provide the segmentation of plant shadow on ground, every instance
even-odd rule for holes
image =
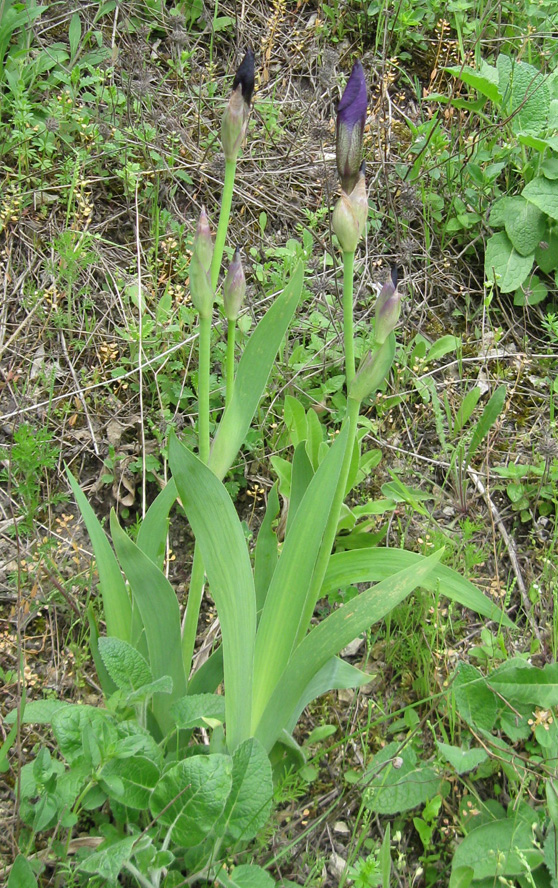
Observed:
[[[365,144],[370,180],[369,236],[357,257],[356,337],[358,357],[365,351],[375,288],[398,265],[406,297],[400,347],[390,385],[368,412],[363,443],[383,459],[357,490],[340,548],[364,533],[424,554],[445,544],[448,564],[472,579],[514,618],[516,631],[487,626],[441,596],[418,593],[346,656],[372,673],[371,683],[358,693],[338,691],[312,706],[298,728],[310,758],[300,775],[290,775],[277,790],[277,810],[255,853],[279,877],[303,884],[381,884],[381,849],[387,833],[396,885],[447,884],[457,838],[465,836],[463,856],[508,840],[506,856],[475,876],[475,886],[501,875],[513,884],[544,885],[542,861],[555,868],[551,850],[556,827],[554,701],[520,673],[555,661],[557,644],[555,609],[558,459],[554,408],[557,352],[554,217],[545,199],[527,207],[529,194],[556,178],[535,142],[552,138],[540,129],[510,146],[521,127],[497,130],[502,118],[512,113],[485,70],[485,103],[475,91],[484,84],[457,74],[506,53],[549,75],[554,69],[551,8],[499,9],[499,22],[486,22],[472,3],[450,13],[424,2],[424,18],[404,3],[395,19],[382,4],[251,3],[248,26],[231,7],[94,4],[78,13],[64,3],[18,20],[19,6],[3,8],[1,257],[3,276],[0,403],[3,455],[1,537],[3,715],[13,708],[26,684],[28,697],[99,703],[101,698],[87,650],[85,616],[95,584],[89,546],[62,471],[68,463],[103,519],[113,505],[131,527],[167,478],[166,439],[172,428],[192,444],[196,422],[195,313],[189,301],[188,260],[200,206],[214,216],[224,168],[215,135],[227,75],[242,45],[254,44],[260,63],[250,141],[240,161],[230,243],[243,244],[251,276],[250,306],[240,322],[240,347],[303,251],[309,261],[302,306],[227,488],[238,501],[248,540],[258,531],[273,478],[268,463],[292,445],[283,421],[286,398],[294,394],[334,432],[344,409],[340,298],[328,216],[336,194],[333,117],[342,78],[357,54],[373,77]],[[42,727],[25,727],[11,751],[1,803],[3,864],[13,862],[19,828],[12,812],[17,770],[50,740]],[[186,522],[173,524],[168,556],[170,577],[183,599],[193,545]],[[517,262],[505,287],[485,287],[485,246],[489,244],[490,281],[498,244]],[[540,227],[537,244],[520,244],[509,204],[487,213],[509,198]],[[213,418],[223,409],[223,374],[216,360],[210,381]],[[212,603],[206,601],[199,647],[217,630]],[[483,409],[502,384],[507,395],[499,410],[482,426]],[[357,591],[348,587],[319,602],[325,613]],[[515,725],[492,698],[512,701]],[[525,24],[535,30],[528,46],[520,35]],[[383,505],[370,515],[364,507],[371,499]],[[399,767],[377,771],[388,758]]]

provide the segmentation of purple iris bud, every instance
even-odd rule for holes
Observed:
[[[210,271],[213,253],[213,245],[209,221],[205,207],[202,207],[194,240],[193,249],[206,272]]]
[[[223,289],[223,298],[225,313],[228,321],[236,321],[246,292],[246,282],[241,259],[240,249],[237,247],[224,282]]]
[[[233,83],[233,88],[228,105],[223,115],[221,131],[221,139],[226,161],[235,162],[246,133],[251,100],[253,92],[255,76],[254,67],[254,53],[249,49],[246,53],[243,60],[236,73]]]
[[[375,312],[376,316],[376,325],[375,329],[376,337],[376,341],[379,345],[384,343],[397,324],[401,311],[401,297],[397,289],[397,267],[393,266],[391,272],[391,279],[383,285],[377,299]]]
[[[247,106],[250,106],[255,82],[255,58],[252,50],[248,49],[236,73],[233,83],[233,92],[240,84],[243,98]]]
[[[337,169],[341,180],[342,189],[349,195],[352,191],[358,178],[361,162],[363,135],[368,103],[367,90],[364,72],[361,62],[355,62],[350,77],[337,109],[336,148]]]

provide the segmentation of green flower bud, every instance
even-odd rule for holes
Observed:
[[[195,251],[192,256],[189,269],[190,290],[192,302],[202,318],[211,318],[213,311],[213,307],[215,296],[211,283],[209,274],[204,267],[198,255]]]
[[[246,283],[239,248],[236,248],[233,258],[223,285],[223,297],[225,313],[228,321],[236,321],[246,292]]]
[[[213,254],[213,245],[208,217],[204,206],[202,206],[193,245],[193,252],[197,257],[205,271],[209,272],[211,266]]]
[[[357,372],[350,385],[348,395],[352,399],[361,402],[379,389],[390,371],[395,355],[395,336],[392,332],[379,349],[369,353],[363,360]]]
[[[383,344],[394,329],[399,319],[401,311],[401,296],[397,289],[397,270],[395,266],[392,270],[392,279],[384,284],[378,296],[376,304],[376,324],[375,328],[376,340],[377,344]]]

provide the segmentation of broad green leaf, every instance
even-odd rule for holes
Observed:
[[[558,268],[558,234],[553,232],[547,232],[543,240],[539,244],[535,252],[535,260],[541,271],[546,274]]]
[[[454,436],[458,436],[463,428],[470,418],[480,398],[481,394],[480,386],[474,386],[465,396],[458,410],[453,424],[453,428],[452,432]]]
[[[365,773],[363,778],[367,788],[364,797],[364,804],[371,811],[386,815],[394,815],[410,810],[425,803],[440,791],[441,778],[432,767],[418,761],[415,751],[409,746],[402,750],[399,742],[391,742],[373,757],[372,763]]]
[[[222,629],[226,711],[227,741],[232,752],[249,735],[252,695],[256,617],[255,592],[250,560],[243,531],[234,506],[225,487],[203,463],[172,436],[169,445],[169,461],[181,500],[199,545]]]
[[[320,461],[320,448],[324,441],[324,431],[317,414],[312,408],[309,408],[307,415],[307,431],[308,435],[306,445],[307,454],[310,460],[313,471],[316,472]]]
[[[435,741],[440,753],[452,766],[459,775],[467,773],[477,767],[478,765],[487,760],[488,754],[486,750],[480,747],[469,749],[464,749],[460,747],[455,747],[440,741]]]
[[[170,702],[186,694],[186,682],[181,650],[180,613],[175,592],[165,576],[147,555],[140,550],[119,525],[116,515],[111,513],[111,532],[117,554],[132,591],[132,597],[141,615],[149,656],[149,666],[155,680],[170,675],[173,686],[172,695],[155,695],[152,706],[154,714],[164,734],[174,726],[169,712]]]
[[[333,502],[342,467],[348,434],[348,426],[344,427],[314,476],[298,509],[290,532],[286,539],[269,588],[257,633],[254,664],[253,726],[257,723],[281,674],[285,668],[300,629],[305,632],[304,613],[316,561]]]
[[[532,133],[536,135],[545,134],[547,128],[550,102],[549,92],[545,77],[537,68],[523,61],[515,61],[511,74],[511,94],[510,111],[515,114],[512,119],[512,127],[514,132]]]
[[[249,339],[238,366],[232,399],[225,411],[214,440],[209,460],[209,466],[218,478],[223,478],[233,462],[240,448],[244,442],[253,417],[264,391],[277,353],[299,302],[303,281],[303,264],[299,261],[287,285],[259,323]]]
[[[299,400],[289,395],[285,396],[284,411],[284,421],[289,431],[291,442],[295,449],[301,443],[306,441],[308,436],[307,420],[305,410]]]
[[[177,497],[176,485],[171,478],[155,499],[147,511],[140,527],[137,538],[137,545],[159,568],[163,569],[167,533],[169,522],[169,512]]]
[[[439,359],[449,353],[456,351],[461,346],[461,339],[452,335],[448,334],[437,340],[429,349],[425,359],[429,363]]]
[[[450,877],[449,888],[469,888],[474,876],[474,869],[469,866],[461,865],[457,867],[452,867],[452,871]]]
[[[70,53],[72,60],[74,59],[78,50],[82,32],[81,23],[79,13],[75,12],[72,16],[69,27],[69,37]]]
[[[290,499],[291,495],[292,463],[282,457],[276,456],[271,456],[270,461],[274,471],[276,473],[278,480],[280,493],[287,499]]]
[[[270,761],[261,744],[254,738],[250,738],[238,746],[233,755],[232,776],[232,786],[218,830],[223,830],[234,841],[247,841],[255,837],[265,825],[270,814],[273,795],[273,785]]]
[[[136,705],[143,702],[156,694],[163,694],[168,695],[172,694],[173,686],[172,677],[165,675],[142,686],[135,691],[129,693],[126,700],[132,705]]]
[[[507,199],[505,219],[505,230],[516,251],[524,256],[533,254],[546,233],[546,216],[540,209],[520,195]]]
[[[479,71],[467,66],[451,66],[444,69],[488,98],[496,104],[500,104],[501,98],[499,87],[499,78],[497,69],[487,63],[483,59]]]
[[[222,645],[215,650],[203,664],[199,667],[191,678],[188,687],[188,696],[207,693],[214,694],[220,684],[223,680],[223,650]]]
[[[293,653],[254,732],[267,750],[271,748],[287,723],[305,689],[313,678],[325,664],[351,641],[388,613],[414,589],[422,584],[441,556],[442,550],[419,563],[399,572],[361,594],[331,614],[307,634]]]
[[[498,710],[497,700],[494,693],[490,690],[482,673],[470,664],[460,663],[453,680],[452,689],[459,713],[464,720],[475,729],[492,730],[496,721]]]
[[[108,712],[93,706],[76,704],[72,704],[58,710],[52,717],[51,721],[53,732],[56,738],[60,753],[70,762],[79,757],[88,749],[99,748],[99,742],[108,747],[116,743],[117,736],[116,729]]]
[[[533,264],[534,252],[526,256],[519,255],[505,232],[498,232],[488,239],[485,254],[485,277],[490,281],[495,280],[502,293],[513,292],[524,282],[531,270]],[[524,189],[523,196],[528,197]]]
[[[338,657],[332,657],[325,664],[313,677],[301,695],[286,725],[286,729],[290,734],[294,729],[300,716],[308,704],[330,690],[356,688],[371,681],[372,676]]]
[[[215,881],[220,884],[223,888],[274,888],[275,882],[269,873],[256,864],[245,864],[235,867],[229,875],[225,869],[221,869],[216,875]]]
[[[517,876],[525,873],[525,863],[532,870],[542,863],[543,857],[541,851],[534,846],[532,824],[520,816],[513,816],[482,825],[471,831],[456,848],[453,860],[453,868],[464,866],[473,866],[475,880],[488,879],[495,879],[499,876]],[[536,822],[537,817],[534,813],[531,821]]]
[[[98,643],[101,656],[111,678],[119,689],[127,692],[136,690],[153,681],[153,675],[144,657],[131,645],[117,638],[107,637],[100,637]]]
[[[278,545],[277,536],[272,526],[279,513],[279,500],[276,482],[271,490],[268,497],[265,515],[259,530],[254,555],[254,577],[257,613],[260,613],[263,607],[271,579],[277,563],[278,555]]]
[[[96,615],[93,607],[93,603],[90,601],[87,608],[87,616],[90,634],[89,641],[91,653],[99,681],[104,694],[107,699],[117,690],[117,687],[109,675],[101,657],[99,650],[99,642],[100,634]]]
[[[558,705],[558,663],[549,663],[541,668],[523,664],[523,661],[515,667],[510,667],[493,672],[487,680],[491,688],[512,703],[516,701],[547,709]]]
[[[526,185],[522,192],[522,196],[533,204],[553,219],[558,220],[558,179],[548,179],[544,177],[536,177]]]
[[[302,441],[297,446],[294,453],[292,467],[291,492],[289,504],[285,536],[287,536],[292,525],[299,506],[314,475],[314,471],[307,452],[306,442]]]
[[[126,641],[131,641],[132,610],[125,583],[117,560],[102,527],[88,501],[71,472],[67,469],[68,478],[91,540],[94,551],[99,580],[108,635],[120,638]]]
[[[475,427],[472,438],[467,450],[467,461],[471,460],[483,440],[493,427],[504,406],[506,398],[507,390],[506,385],[502,384],[494,391],[486,405]]]
[[[172,707],[172,713],[178,728],[183,729],[190,729],[207,725],[208,718],[217,720],[224,724],[225,718],[225,697],[210,693],[191,694],[175,702]]]
[[[12,866],[7,884],[7,888],[37,888],[38,884],[31,866],[27,859],[22,854],[18,854]]]
[[[21,716],[21,724],[50,724],[54,716],[57,712],[72,705],[66,701],[58,700],[37,700],[27,702]],[[9,712],[4,719],[6,724],[15,724],[17,719],[17,708]]]
[[[150,811],[162,826],[172,828],[172,838],[175,843],[189,848],[200,843],[211,830],[223,811],[232,786],[232,759],[228,756],[211,754],[193,756],[171,767],[161,779],[152,794],[150,801]]]
[[[143,756],[132,756],[124,759],[116,758],[109,761],[102,769],[100,773],[100,779],[106,782],[110,789],[110,795],[114,797],[127,807],[143,811],[147,809],[152,791],[159,781],[160,775],[159,769],[153,761]],[[122,786],[121,792],[114,792],[114,786]]]
[[[138,836],[132,836],[113,842],[106,841],[93,853],[80,862],[79,869],[84,872],[93,874],[98,877],[105,880],[110,884],[115,884],[122,867],[132,857],[135,844],[138,840]]]
[[[548,287],[541,281],[537,275],[533,275],[514,293],[514,305],[519,306],[527,305],[532,306],[544,301],[548,295]]]
[[[386,580],[398,571],[421,563],[425,556],[405,550],[376,548],[374,549],[362,549],[334,554],[330,560],[322,589],[323,596],[344,587],[358,583]],[[511,628],[515,625],[495,604],[469,581],[453,570],[441,564],[436,564],[432,570],[418,585],[432,592],[439,591],[447,597],[480,614]]]

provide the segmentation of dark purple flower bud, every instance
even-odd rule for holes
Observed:
[[[350,77],[337,109],[336,146],[337,167],[343,190],[349,195],[352,191],[358,178],[361,161],[363,135],[367,109],[367,89],[363,67],[360,62],[355,62]]]
[[[255,81],[255,58],[252,50],[248,49],[236,73],[233,83],[233,92],[240,84],[243,99],[246,105],[250,107]]]
[[[224,283],[223,288],[223,298],[225,315],[229,321],[236,321],[246,292],[246,283],[241,258],[240,250],[237,246]]]
[[[222,119],[221,140],[226,160],[230,162],[236,160],[246,133],[251,100],[254,87],[254,53],[249,49],[246,53],[243,60],[236,73],[233,83],[233,89]]]

